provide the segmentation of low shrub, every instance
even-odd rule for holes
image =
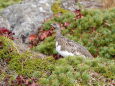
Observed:
[[[51,8],[54,14],[61,13],[66,13],[70,11],[64,9],[64,8],[61,7],[61,0],[57,0],[52,4]]]
[[[0,9],[2,9],[8,6],[21,1],[22,0],[0,0]]]
[[[41,44],[36,47],[33,48],[33,50],[38,51],[47,55],[57,54],[55,53],[57,53],[54,47],[55,47],[55,44],[54,37],[48,37],[48,38],[43,41],[45,42],[41,42]]]
[[[115,69],[112,67],[115,63],[114,59],[113,61],[111,60],[111,64],[109,61],[110,61],[110,60],[101,58],[91,59],[93,60],[89,59],[84,59],[80,57],[68,57],[63,59],[58,60],[54,66],[54,70],[53,70],[51,75],[47,77],[43,78],[45,77],[40,78],[40,83],[44,85],[44,86],[48,85],[55,86],[60,86],[58,85],[65,86],[71,86],[84,85],[82,86],[90,85],[90,86],[94,85],[94,84],[98,86],[99,85],[104,85],[111,84],[111,82],[107,82],[103,80],[111,79],[109,80],[111,81],[115,78],[113,70],[109,70],[111,69]],[[103,77],[103,79],[99,80],[100,77]],[[112,65],[110,66],[105,66],[108,65],[108,64],[109,63],[109,65]],[[96,61],[97,65],[95,63]]]
[[[66,86],[84,85],[82,86],[88,85],[92,86],[93,85],[108,85],[113,83],[115,78],[114,72],[115,68],[114,69],[115,61],[113,60],[112,60],[104,58],[98,58],[100,57],[93,59],[83,59],[85,58],[74,56],[76,57],[71,57],[63,58],[58,60],[54,60],[53,57],[48,57],[43,59],[39,58],[35,58],[31,56],[34,56],[29,52],[25,52],[21,54],[15,54],[15,51],[14,49],[14,52],[6,53],[6,56],[5,54],[4,58],[11,58],[7,65],[8,66],[8,70],[16,72],[15,73],[15,75],[11,75],[13,74],[13,72],[9,75],[4,72],[1,75],[3,76],[0,76],[0,80],[6,77],[10,76],[11,79],[9,80],[9,84],[11,84],[10,81],[14,80],[18,74],[19,75],[25,76],[31,78],[36,78],[38,83],[44,86],[49,86],[47,85],[56,86],[62,85]],[[13,43],[12,40],[9,39],[3,36],[1,40],[5,42],[7,46],[4,46],[7,48],[5,49],[9,49]],[[45,41],[53,39],[49,37],[49,39],[45,39]],[[11,45],[8,45],[9,41],[11,44]],[[3,56],[2,55],[1,60],[3,57]],[[5,40],[5,41],[3,40],[4,38]],[[109,80],[108,81],[108,82],[105,81]],[[15,47],[13,48],[15,49]]]
[[[2,59],[9,58],[9,59],[16,55],[16,56],[19,55],[19,51],[18,48],[17,48],[15,43],[10,39],[6,37],[2,36],[0,36],[0,59]]]

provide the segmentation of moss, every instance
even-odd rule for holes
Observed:
[[[38,51],[47,55],[57,54],[55,53],[57,53],[55,49],[55,44],[54,37],[48,37],[48,38],[44,40],[44,42],[37,46],[38,47],[33,48],[33,50]]]
[[[0,37],[1,46],[0,53],[0,58],[4,59],[5,58],[11,58],[15,56],[18,56],[19,54],[19,52],[17,48],[15,43],[11,40],[8,38],[1,36]]]
[[[30,55],[28,54],[23,53],[25,54],[18,56],[20,57],[14,58],[12,59],[9,64],[9,68],[10,70],[14,70],[19,74],[24,75],[30,77],[34,77],[34,76],[38,78],[40,78],[41,76],[44,77],[42,76],[47,76],[48,72],[50,74],[51,71],[49,71],[53,69],[53,65],[52,64],[56,61],[51,57],[45,59],[35,58],[34,59],[30,58]]]
[[[85,86],[85,85],[89,85],[89,82],[92,85],[97,82],[98,78],[94,77],[96,76],[91,76],[90,73],[90,71],[93,71],[100,74],[99,77],[103,76],[105,78],[103,79],[109,78],[111,80],[115,78],[114,71],[114,69],[115,61],[113,60],[103,58],[89,59],[83,59],[85,58],[74,56],[76,57],[69,57],[57,60],[54,60],[53,57],[48,57],[43,59],[39,58],[32,58],[33,55],[29,52],[25,52],[16,56],[17,55],[12,55],[12,57],[8,64],[8,69],[11,71],[15,71],[16,73],[16,75],[15,76],[11,75],[11,80],[15,78],[17,74],[18,75],[22,75],[27,77],[31,77],[38,78],[38,82],[43,85],[48,86],[48,85],[55,86],[59,85],[70,86],[75,86],[77,84]],[[2,75],[0,78],[2,81],[4,77],[8,75],[6,73],[2,73]],[[103,80],[99,80],[98,84],[100,85],[104,85],[104,84]],[[92,77],[94,78],[94,81],[89,81],[93,78]],[[51,39],[53,39],[49,37],[49,39],[46,39],[46,41]],[[8,40],[10,39],[6,38],[4,38]],[[10,41],[12,42],[11,39]],[[7,47],[9,47],[8,45]],[[107,66],[108,65],[110,66]]]
[[[61,5],[61,0],[59,0],[55,1],[52,5],[51,10],[52,10],[54,14],[61,13],[65,13],[69,12],[69,11],[62,8]]]
[[[55,21],[51,20],[53,21],[48,20],[50,21],[44,23],[43,26],[44,31],[45,30],[49,30],[51,28],[51,24]]]
[[[102,81],[104,80],[98,80],[97,76],[91,76],[90,74],[91,72],[89,71],[95,71],[94,74],[95,72],[99,73],[98,77],[102,77],[103,74],[105,81],[107,76],[110,80],[114,79],[114,66],[115,62],[114,60],[110,60],[101,58],[93,59],[84,59],[80,57],[70,57],[61,59],[56,61],[51,57],[44,59],[35,58],[33,59],[26,56],[25,58],[23,55],[20,57],[17,58],[19,59],[14,58],[11,60],[9,65],[10,69],[14,70],[19,74],[30,77],[34,77],[39,78],[38,82],[43,85],[50,85],[55,86],[60,85],[73,86],[77,84],[82,84],[83,86],[88,85],[92,85],[98,81],[98,85],[103,85],[106,83]],[[93,62],[97,62],[99,64],[94,66],[90,65],[92,64],[95,63]],[[90,61],[92,63],[90,64],[88,64],[86,63]],[[91,79],[94,78],[94,79],[92,82]],[[111,66],[106,66],[106,65],[110,65]]]
[[[82,78],[84,82],[85,82],[89,81],[90,77],[89,73],[85,72],[82,74]]]
[[[0,9],[2,9],[8,6],[21,1],[22,0],[0,0]]]
[[[114,77],[115,77],[113,74],[115,73],[111,71],[113,70],[108,70],[111,68],[107,66],[106,67],[106,63],[108,63],[108,65],[114,65],[115,61],[113,60],[112,62],[112,59],[110,64],[109,61],[111,60],[101,58],[93,59],[84,59],[80,57],[69,57],[67,58],[61,59],[55,62],[57,63],[54,66],[54,68],[51,75],[47,77],[43,78],[40,78],[40,83],[44,85],[52,85],[56,86],[54,85],[74,86],[76,84],[83,84],[81,85],[85,86],[89,84],[92,85],[97,82],[98,78],[96,78],[96,76],[91,76],[90,74],[91,72],[89,71],[93,71],[97,72],[98,71],[94,70],[98,68],[98,70],[102,71],[97,73],[101,74],[97,76],[99,77],[101,77],[101,75],[102,75],[112,80],[113,78]],[[99,65],[93,66],[91,64],[87,64],[88,60],[89,61],[93,64],[94,61],[95,63],[95,60],[98,64]],[[98,85],[104,85],[104,82],[100,80],[98,83]],[[102,67],[100,66],[103,65],[105,71],[103,71]],[[94,81],[91,81],[91,78],[94,78]],[[82,68],[82,72],[81,70]],[[56,83],[55,81],[56,79]]]

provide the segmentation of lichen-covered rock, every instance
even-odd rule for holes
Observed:
[[[103,6],[101,2],[98,2],[94,0],[87,1],[83,0],[78,2],[85,8],[102,8]]]
[[[62,0],[62,6],[63,8],[68,10],[73,11],[76,9],[80,9],[79,8],[76,4],[76,1],[74,0]]]
[[[79,9],[80,7],[76,4],[78,4],[83,7],[86,8],[102,8],[103,6],[101,2],[102,1],[89,0],[60,0],[62,1],[61,4],[62,2],[62,7],[65,9],[72,11],[76,10],[74,9]]]
[[[10,25],[7,19],[2,16],[0,16],[0,27],[3,28],[3,27],[9,29],[10,29]]]
[[[53,0],[30,0],[32,1],[28,0],[26,0],[18,4],[12,5],[3,10],[2,15],[7,18],[11,26],[11,28],[9,29],[13,30],[13,32],[17,35],[15,36],[19,36],[23,33],[26,36],[31,33],[35,33],[37,30],[42,24],[42,23],[44,20],[45,19],[51,16],[52,14],[52,12],[50,8],[51,8],[51,3],[52,5]]]

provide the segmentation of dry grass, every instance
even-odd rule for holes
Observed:
[[[115,0],[75,0],[76,2],[85,1],[96,1],[102,3],[103,8],[105,9],[109,9],[110,8],[115,7]]]
[[[103,8],[107,9],[110,8],[115,7],[115,0],[102,0]]]

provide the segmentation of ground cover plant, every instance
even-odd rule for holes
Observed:
[[[0,9],[2,9],[8,6],[21,1],[22,0],[0,0]]]
[[[36,86],[50,86],[48,85],[55,86],[75,86],[79,85],[82,86],[90,85],[88,86],[97,85],[113,85],[114,83],[115,75],[115,69],[114,64],[115,66],[115,60],[98,57],[94,59],[85,59],[81,57],[70,57],[64,58],[57,60],[50,56],[46,58],[43,59],[39,58],[33,58],[31,52],[25,52],[21,54],[17,52],[11,52],[8,48],[7,51],[10,51],[10,54],[5,52],[4,53],[1,59],[4,62],[1,62],[1,66],[2,64],[2,63],[6,62],[6,67],[8,68],[3,68],[0,70],[1,72],[0,81],[7,81],[5,82],[9,85],[28,85],[30,82],[30,86],[32,86],[32,84],[36,84]],[[9,39],[4,37],[1,39],[5,38],[6,39],[5,42],[5,44],[7,39],[9,42]],[[4,46],[3,50],[7,49]],[[3,83],[1,82],[0,82],[1,85]],[[12,43],[12,40],[10,40],[11,42]],[[14,48],[13,48],[11,49],[16,49]],[[10,46],[13,47],[12,45]],[[9,80],[8,78],[9,76]],[[6,71],[8,72],[5,72]]]

